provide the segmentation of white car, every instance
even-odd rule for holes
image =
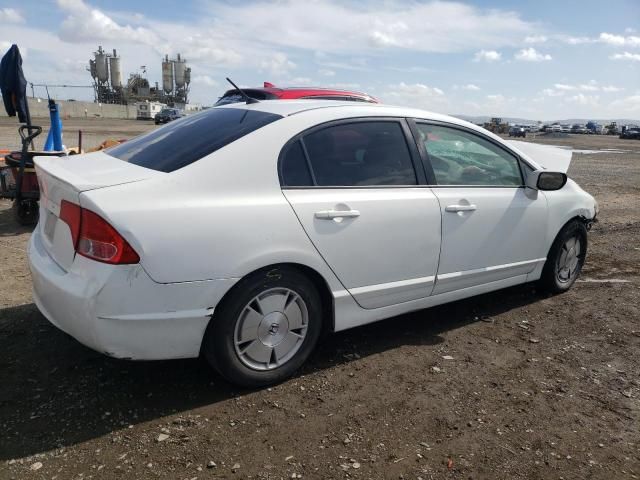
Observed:
[[[226,378],[240,385],[261,386],[286,379],[308,358],[322,331],[338,331],[408,312],[535,280],[555,293],[569,289],[580,272],[587,250],[587,230],[597,213],[597,202],[566,176],[571,152],[522,142],[507,142],[472,123],[415,109],[344,102],[293,100],[227,105],[191,115],[105,151],[63,158],[38,157],[35,161],[41,189],[40,221],[29,242],[29,256],[36,305],[52,323],[88,346],[110,356],[133,359],[165,359],[204,356]]]

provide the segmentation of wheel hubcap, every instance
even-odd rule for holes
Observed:
[[[291,359],[300,348],[306,336],[308,324],[308,312],[305,302],[295,291],[285,288],[273,288],[265,291],[253,298],[243,309],[236,322],[234,337],[234,344],[236,353],[243,364],[253,369],[260,370],[269,370],[279,367]]]
[[[572,237],[563,245],[558,259],[556,273],[557,271],[557,277],[560,282],[565,283],[573,280],[577,274],[579,269],[582,257],[582,251],[580,238]]]

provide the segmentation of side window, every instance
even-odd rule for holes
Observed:
[[[423,142],[435,175],[437,184],[442,185],[519,186],[523,185],[518,159],[514,156],[490,142],[476,135],[457,129],[447,127],[418,123],[417,127],[419,136],[419,141]]]
[[[313,182],[301,144],[301,140],[297,140],[286,147],[286,149],[282,154],[280,161],[280,179],[282,187],[303,186],[313,186]]]
[[[417,181],[410,154],[402,127],[398,122],[388,121],[378,121],[374,122],[359,122],[328,127],[305,136],[304,141],[317,186],[370,186],[393,185],[416,185]]]

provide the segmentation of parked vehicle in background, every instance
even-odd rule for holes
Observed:
[[[154,120],[156,125],[161,124],[167,123],[173,120],[175,120],[184,116],[180,110],[176,108],[163,108],[160,112],[156,114]]]
[[[511,126],[509,130],[508,136],[511,137],[526,137],[526,132],[524,128],[519,126]]]
[[[608,135],[619,135],[620,131],[618,127],[617,122],[614,121],[604,127],[605,134]]]
[[[136,105],[136,118],[139,120],[149,120],[154,119],[155,115],[161,111],[162,109],[168,106],[159,102],[153,102],[145,101],[143,102],[138,102]]]
[[[560,131],[563,133],[571,133],[571,125],[567,124],[562,124],[560,125],[561,129]]]
[[[550,126],[550,131],[553,133],[558,133],[562,132],[562,127],[560,124],[556,123],[555,123]],[[549,132],[549,129],[548,130]]]
[[[619,136],[620,139],[640,139],[640,127],[634,127],[636,126],[632,127],[628,127],[624,129],[624,130]]]
[[[258,100],[280,100],[303,99],[349,101],[371,103],[378,103],[377,99],[365,93],[338,89],[333,89],[314,87],[296,87],[280,88],[268,82],[264,82],[264,86],[256,88],[242,88],[241,90],[251,98]],[[245,100],[244,96],[236,89],[232,89],[225,92],[221,98],[216,102],[215,106],[224,105],[234,103],[243,103]]]
[[[571,133],[576,134],[583,134],[587,133],[587,130],[585,125],[581,124],[573,124],[571,127]]]
[[[492,117],[489,122],[485,122],[482,126],[487,130],[493,133],[498,134],[505,134],[509,132],[510,126],[506,121],[499,117]]]
[[[599,124],[598,123],[593,121],[589,121],[586,125],[587,130],[591,133],[594,134],[602,134],[603,127]]]
[[[90,347],[111,356],[132,359],[166,359],[204,356],[229,382],[255,387],[279,382],[292,375],[310,355],[323,331],[339,331],[420,309],[527,282],[557,293],[570,289],[587,258],[587,231],[599,211],[595,199],[566,177],[571,151],[519,141],[508,141],[457,118],[412,109],[357,102],[293,101],[226,105],[193,114],[104,151],[61,158],[36,157],[35,164],[42,190],[40,222],[31,236],[28,253],[37,307],[52,323]]]

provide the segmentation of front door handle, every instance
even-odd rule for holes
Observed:
[[[323,211],[319,211],[315,213],[315,218],[320,219],[330,220],[340,218],[354,218],[360,216],[360,212],[357,210],[325,210]]]
[[[446,206],[445,211],[450,212],[456,212],[473,211],[477,210],[477,206],[473,204],[467,205],[462,205],[454,204],[456,205],[452,205]]]

